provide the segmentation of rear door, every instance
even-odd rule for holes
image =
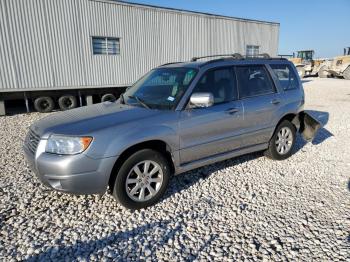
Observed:
[[[214,105],[210,107],[189,109],[183,110],[181,113],[179,128],[180,142],[180,152],[181,164],[185,164],[197,160],[234,150],[240,147],[240,141],[236,135],[241,131],[243,120],[243,110],[242,103],[238,99],[236,84],[236,80],[234,74],[233,67],[223,67],[210,70],[203,74],[192,93],[199,92],[209,92],[213,94],[214,98]]]
[[[289,64],[284,64],[281,63],[277,64],[270,64],[271,69],[274,74],[280,89],[284,107],[286,111],[292,112],[298,109],[302,109],[304,102],[304,92],[300,83],[295,69]]]
[[[235,68],[239,93],[239,97],[243,103],[244,113],[244,121],[243,125],[244,131],[244,136],[242,136],[242,142],[243,146],[249,146],[268,142],[275,127],[274,118],[281,105],[282,99],[281,95],[278,93],[271,77],[267,69],[264,65],[245,65],[243,66],[236,66]]]

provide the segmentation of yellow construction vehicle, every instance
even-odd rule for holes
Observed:
[[[325,60],[326,59],[313,59],[314,54],[314,50],[300,50],[302,51],[297,51],[297,54],[293,53],[293,57],[288,59],[296,66],[296,68],[301,79],[302,78],[306,76],[317,76],[320,68],[321,68],[321,66]]]
[[[345,49],[344,47],[344,55],[335,57],[331,63],[327,66],[326,64],[325,67],[320,74],[320,76],[322,75],[323,77],[323,73],[327,73],[326,77],[327,76],[334,77],[344,77],[344,79],[350,80],[350,47],[346,47]]]

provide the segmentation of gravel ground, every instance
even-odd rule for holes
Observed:
[[[0,117],[0,261],[29,260],[75,260],[79,261],[138,260],[186,261],[191,260],[306,260],[339,261],[350,260],[350,141],[348,137],[350,128],[350,81],[338,79],[323,79],[311,78],[303,81],[306,94],[306,107],[325,124],[312,144],[305,144],[299,136],[294,155],[287,160],[279,162],[271,161],[260,154],[251,154],[188,172],[173,179],[165,198],[158,204],[145,210],[131,212],[124,209],[109,196],[74,196],[50,191],[40,184],[26,165],[21,148],[24,136],[29,125],[44,115],[36,113]]]

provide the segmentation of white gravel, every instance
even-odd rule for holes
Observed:
[[[124,209],[114,201],[110,195],[105,195],[101,199],[97,196],[74,196],[50,191],[40,184],[26,165],[21,147],[27,126],[44,115],[36,113],[0,117],[0,261],[32,260],[50,260],[107,261],[144,260],[148,261],[221,260],[297,260],[338,261],[350,259],[350,106],[350,81],[338,79],[324,79],[311,78],[304,80],[307,108],[315,110],[321,121],[329,123],[320,132],[313,144],[305,144],[299,136],[295,154],[286,161],[276,162],[268,159],[259,154],[252,154],[198,169],[174,178],[164,200],[160,203],[145,210],[132,212]]]

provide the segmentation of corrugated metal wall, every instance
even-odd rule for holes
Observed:
[[[131,84],[150,69],[164,63],[174,61],[185,61],[194,56],[222,53],[246,52],[246,45],[260,45],[260,51],[273,55],[277,54],[278,43],[279,25],[275,23],[254,22],[192,13],[124,4],[110,1],[82,0],[0,0],[0,90],[43,88],[95,86],[125,86]],[[91,36],[108,36],[121,38],[121,54],[116,56],[93,56],[91,48]]]

